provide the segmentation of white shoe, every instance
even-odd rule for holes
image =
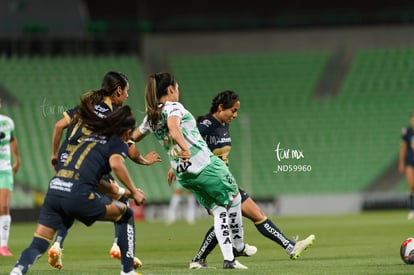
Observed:
[[[143,275],[140,273],[138,273],[133,270],[133,271],[128,272],[126,273],[122,271],[121,272],[120,274],[123,275]]]
[[[13,269],[10,273],[9,275],[23,275],[20,269],[16,267],[14,268]]]
[[[238,252],[234,247],[233,249],[233,253],[235,257],[244,256],[251,256],[257,253],[257,247],[246,244],[245,243],[244,249],[240,252]]]
[[[121,258],[121,252],[119,246],[115,243],[114,242],[111,248],[109,253],[111,258],[120,260]],[[134,257],[133,265],[135,269],[137,268],[141,268],[143,264],[142,263],[140,259],[136,257]]]
[[[189,263],[189,269],[215,269],[215,267],[208,266],[206,259],[201,259],[198,261],[193,262],[193,261]]]
[[[249,269],[247,268],[249,267],[245,266],[236,260],[230,261],[224,260],[223,267],[225,269]]]
[[[309,247],[312,246],[314,239],[315,241],[315,236],[312,234],[305,239],[297,242],[293,248],[291,253],[290,254],[290,258],[294,260],[296,260],[299,256],[300,258],[301,253]]]
[[[410,211],[408,215],[408,220],[414,219],[414,211]]]

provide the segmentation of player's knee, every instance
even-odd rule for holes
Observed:
[[[133,216],[133,212],[131,208],[125,206],[126,210],[124,212],[117,221],[117,223],[123,223],[128,222],[131,217]]]

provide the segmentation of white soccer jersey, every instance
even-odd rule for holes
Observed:
[[[207,145],[201,136],[197,127],[196,122],[192,114],[179,102],[171,102],[167,101],[163,107],[159,121],[154,132],[148,122],[146,116],[139,127],[139,131],[143,134],[154,133],[157,139],[167,152],[168,154],[171,166],[178,177],[183,173],[197,174],[205,167],[210,164],[210,157],[212,154]],[[191,157],[188,163],[184,163],[176,156],[180,147],[175,142],[170,136],[167,125],[167,119],[172,116],[176,116],[180,118],[180,128],[191,152]]]
[[[11,162],[11,155],[10,144],[9,144],[14,128],[14,123],[12,119],[4,115],[0,115],[0,171],[10,170],[12,169]]]

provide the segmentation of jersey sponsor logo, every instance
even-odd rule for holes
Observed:
[[[205,125],[207,127],[208,127],[213,123],[208,119],[204,119],[204,120],[200,122],[200,124]]]
[[[208,144],[215,145],[222,144],[226,144],[231,143],[231,137],[226,137],[212,136],[207,137],[209,138]]]
[[[71,189],[73,185],[73,183],[64,181],[58,178],[54,178],[49,184],[49,188],[52,189],[67,192],[71,192]]]
[[[106,117],[104,116],[106,115],[102,114],[111,110],[109,108],[105,108],[99,105],[95,105],[95,107],[94,107],[96,115],[98,115],[100,117]]]
[[[129,224],[127,224],[127,233],[128,249],[126,255],[129,258],[134,258],[134,246],[135,242],[134,233],[134,227]]]

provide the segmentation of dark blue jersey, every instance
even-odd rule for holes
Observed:
[[[99,184],[99,180],[105,175],[110,174],[109,158],[114,155],[120,155],[126,159],[128,146],[119,136],[113,136],[109,138],[101,136],[97,136],[91,135],[80,139],[78,144],[72,147],[65,161],[59,167],[55,175],[50,182],[48,193],[55,194],[62,196],[72,196],[78,193],[95,190]]]
[[[231,148],[231,139],[228,124],[222,124],[218,121],[211,115],[206,115],[208,116],[203,117],[197,125],[201,135],[206,142],[209,148],[213,153],[215,155],[219,157],[228,165],[228,156],[230,152]]]
[[[65,161],[70,152],[70,150],[74,147],[79,143],[79,139],[83,136],[91,134],[89,130],[82,126],[80,122],[74,123],[74,117],[79,106],[77,106],[64,112],[64,116],[69,124],[66,133],[66,137],[62,143],[59,149],[58,157],[58,161],[56,169],[59,169],[61,164]],[[110,114],[119,107],[112,105],[110,101],[104,101],[94,106],[94,111],[97,116],[104,118]]]
[[[414,166],[414,132],[412,127],[404,127],[402,131],[402,140],[406,143],[407,147],[406,155],[405,160],[405,164],[407,165]]]

